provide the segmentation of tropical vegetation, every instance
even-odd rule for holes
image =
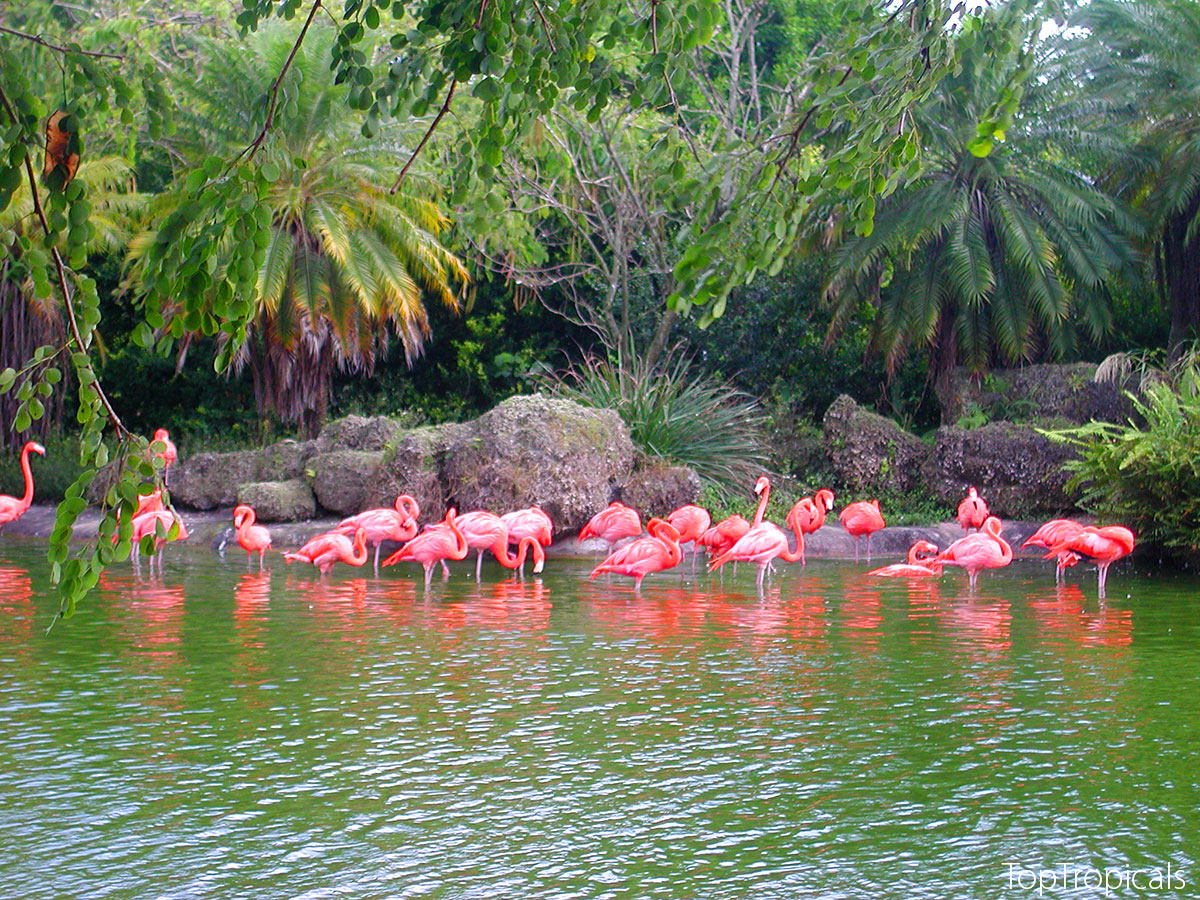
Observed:
[[[543,388],[547,371],[576,372],[558,389],[620,408],[668,459],[716,458],[708,437],[667,412],[680,402],[725,418],[727,446],[773,446],[776,467],[803,475],[802,442],[762,439],[760,422],[805,435],[836,393],[846,390],[922,430],[937,424],[933,382],[953,367],[1101,357],[1116,349],[1167,346],[1176,357],[1199,329],[1195,102],[1198,14],[1190,1],[972,4],[961,0],[740,0],[683,5],[488,0],[477,4],[247,0],[235,11],[217,0],[91,0],[83,5],[12,0],[0,10],[0,279],[5,441],[51,432],[60,418],[79,450],[80,477],[65,490],[51,554],[66,613],[108,562],[129,552],[115,515],[158,482],[144,435],[168,419],[209,444],[313,433],[325,416],[363,410],[434,422],[479,412],[512,393]],[[65,541],[97,467],[112,463],[99,542],[75,551]]]

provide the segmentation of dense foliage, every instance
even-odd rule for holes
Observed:
[[[1071,443],[1079,449],[1080,459],[1068,464],[1074,473],[1066,488],[1078,491],[1081,505],[1105,521],[1119,522],[1135,530],[1140,540],[1164,546],[1192,560],[1200,559],[1200,366],[1186,364],[1174,379],[1146,383],[1144,393],[1131,395],[1139,421],[1123,425],[1096,423],[1074,429],[1047,433],[1051,438]]]
[[[1154,16],[1125,15],[1140,5],[1107,0],[1079,8],[1078,29],[1044,29],[1061,4],[848,0],[696,0],[687,4],[504,0],[398,3],[388,0],[245,0],[236,12],[219,0],[92,0],[80,5],[11,0],[0,9],[0,315],[12,357],[0,369],[11,443],[58,414],[76,425],[80,477],[65,490],[49,554],[66,615],[110,560],[129,555],[128,509],[160,482],[146,432],[162,423],[236,442],[317,425],[327,408],[408,414],[415,422],[464,416],[537,383],[538,373],[600,354],[618,379],[637,359],[643,395],[732,380],[753,390],[776,423],[815,418],[833,391],[849,389],[922,426],[932,423],[923,376],[940,365],[921,354],[883,389],[885,366],[951,332],[969,362],[1065,353],[1079,319],[1094,338],[1111,321],[1143,330],[1150,297],[1137,281],[1119,284],[1113,269],[1127,258],[1121,235],[1138,233],[1121,204],[1137,207],[1156,252],[1148,256],[1168,307],[1180,311],[1194,259],[1190,105],[1167,94],[1171,67],[1192,64],[1190,4],[1171,0]],[[78,550],[67,539],[97,470],[107,464],[99,539]],[[1113,47],[1151,118],[1128,115],[1102,62]],[[130,260],[114,247],[118,209],[145,228]],[[869,270],[868,288],[823,305],[820,284],[849,282]],[[1051,62],[1089,58],[1093,79],[1058,77]],[[107,159],[123,173],[117,181],[91,178],[89,168]],[[918,200],[949,184],[939,216]],[[691,363],[686,372],[669,349],[682,340]],[[1047,124],[1075,129],[1073,138],[1050,140]],[[932,291],[901,290],[924,272]],[[1035,59],[1032,38],[1050,31],[1053,37]]]

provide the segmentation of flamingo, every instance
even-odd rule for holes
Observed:
[[[381,546],[384,541],[407,542],[418,533],[417,520],[421,510],[418,503],[411,495],[399,495],[394,502],[394,508],[373,508],[341,521],[333,530],[350,537],[360,528],[365,531],[368,546],[374,546],[374,571],[377,576],[379,572]]]
[[[978,573],[984,569],[1004,567],[1011,563],[1013,556],[1012,548],[1001,536],[1001,522],[996,516],[989,516],[984,522],[982,531],[968,535],[955,541],[945,550],[926,563],[930,567],[941,564],[956,565],[966,569],[969,579],[969,585],[972,589],[976,588]]]
[[[1105,596],[1106,581],[1108,567],[1114,562],[1132,552],[1135,546],[1135,536],[1131,530],[1122,526],[1086,526],[1075,536],[1051,545],[1045,558],[1049,558],[1053,555],[1069,552],[1096,561],[1098,568],[1098,591],[1101,598]]]
[[[709,512],[704,508],[694,505],[684,505],[669,513],[665,520],[674,527],[679,534],[680,544],[696,540],[711,526],[711,517]]]
[[[710,572],[730,561],[740,561],[755,562],[759,567],[757,585],[761,594],[766,571],[776,557],[791,562],[799,561],[803,555],[803,535],[794,519],[791,525],[797,540],[796,551],[791,551],[786,533],[772,522],[761,522],[754,526],[728,550],[711,560],[708,567]],[[764,492],[769,492],[769,486]]]
[[[845,530],[853,536],[855,541],[855,562],[859,561],[859,540],[862,535],[867,535],[867,561],[870,562],[870,540],[873,533],[885,527],[885,522],[881,513],[878,500],[854,502],[846,506],[838,516]]]
[[[157,556],[160,570],[162,565],[162,548],[167,540],[187,540],[188,530],[180,517],[172,510],[160,508],[145,512],[132,518],[132,548],[131,552],[134,568],[140,568],[139,555],[139,547],[142,539],[149,535],[154,537],[154,554],[149,561],[152,570],[154,567],[154,561]],[[175,538],[167,538],[170,529],[175,524],[179,525]]]
[[[980,529],[989,515],[989,510],[985,501],[979,496],[976,488],[972,486],[968,491],[968,496],[961,501],[957,510],[957,521],[964,530],[964,533],[969,533],[971,528]]]
[[[531,551],[534,559],[534,573],[540,573],[544,567],[545,554],[541,544],[534,538],[528,535],[520,539],[517,556],[512,556],[508,550],[509,538],[508,528],[498,515],[485,511],[472,511],[456,518],[455,523],[466,541],[468,548],[477,551],[476,581],[480,580],[483,554],[490,550],[501,565],[509,569],[523,568],[527,551]]]
[[[312,538],[296,551],[284,553],[284,558],[287,563],[298,561],[310,563],[317,567],[322,576],[326,575],[338,561],[357,567],[363,566],[368,558],[365,529],[358,528],[355,533],[353,542],[345,535],[332,531],[320,534]]]
[[[832,510],[834,503],[834,493],[828,489],[819,489],[813,497],[804,497],[794,505],[785,518],[785,522],[793,528],[798,527],[802,534],[811,534],[823,527],[827,512]],[[801,564],[806,566],[806,561],[802,555]]]
[[[937,546],[925,540],[918,540],[909,549],[906,562],[882,567],[868,572],[867,576],[912,578],[917,577],[941,577],[943,568],[941,563],[932,564],[932,558],[936,556],[938,552]]]
[[[436,563],[442,560],[463,560],[468,552],[467,542],[462,532],[455,523],[456,511],[451,507],[442,523],[417,535],[381,563],[386,567],[405,560],[413,560],[421,563],[425,569],[425,579],[426,589],[430,586],[433,569]]]
[[[666,517],[666,521],[679,532],[681,545],[688,542],[692,542],[692,568],[694,573],[696,555],[700,552],[702,546],[699,542],[700,536],[711,527],[711,515],[705,508],[693,505],[685,505],[674,510]]]
[[[750,530],[750,523],[738,513],[720,521],[705,531],[697,538],[696,543],[708,549],[711,555],[715,556],[728,550],[733,544]]]
[[[640,595],[640,585],[647,574],[672,568],[682,560],[682,551],[679,545],[679,531],[662,518],[654,517],[647,524],[648,537],[641,538],[614,551],[591,572],[590,580],[594,580],[600,573],[609,573],[634,577],[635,581],[635,593]]]
[[[595,515],[580,531],[578,537],[580,541],[593,537],[600,538],[608,543],[608,554],[611,554],[616,543],[627,537],[635,537],[641,535],[642,525],[640,517],[637,511],[621,503],[614,501],[605,509]]]
[[[523,537],[531,537],[544,546],[549,546],[552,541],[553,524],[548,515],[540,508],[535,506],[525,509],[506,513],[500,516],[501,520],[508,529],[508,539],[510,543],[519,543]],[[519,569],[523,578],[523,565]]]
[[[248,571],[252,562],[253,554],[257,551],[260,561],[260,572],[264,567],[264,558],[266,550],[271,547],[271,536],[269,531],[266,527],[255,524],[256,516],[255,510],[250,505],[238,505],[233,511],[233,520],[237,533],[237,542],[248,553]]]
[[[164,449],[153,454],[164,461],[162,466],[164,484],[167,483],[169,468],[177,461],[177,446],[170,440],[169,433],[166,429],[160,428],[154,432],[153,438],[153,442],[160,442],[164,445]]]
[[[30,452],[45,456],[45,449],[40,443],[29,441],[23,445],[20,456],[20,464],[24,479],[24,494],[19,498],[0,494],[0,529],[5,524],[19,519],[30,507],[33,499],[33,480],[29,457]]]
[[[1047,549],[1055,544],[1067,541],[1079,534],[1085,528],[1082,524],[1070,519],[1055,519],[1042,524],[1021,546],[1020,550],[1030,546],[1039,546]],[[1078,555],[1063,552],[1057,554],[1056,571],[1056,584],[1063,581],[1065,569],[1078,563],[1080,559]]]

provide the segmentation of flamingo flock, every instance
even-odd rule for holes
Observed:
[[[607,555],[591,572],[592,581],[602,574],[632,577],[638,595],[645,576],[678,567],[689,544],[694,556],[707,552],[709,573],[737,561],[756,564],[759,591],[777,560],[805,563],[805,537],[821,529],[834,506],[834,492],[823,488],[797,502],[784,517],[787,530],[764,519],[772,485],[765,475],[755,482],[756,508],[751,521],[736,513],[713,524],[709,511],[695,505],[685,505],[662,517],[649,518],[644,531],[639,511],[615,501],[595,515],[579,532],[579,540],[598,539],[607,543]],[[490,552],[500,565],[523,575],[526,560],[532,556],[534,574],[542,572],[554,525],[544,510],[534,507],[498,514],[478,509],[460,515],[451,507],[442,521],[419,528],[420,504],[410,495],[400,494],[392,506],[362,511],[284,555],[284,561],[310,563],[324,576],[338,563],[361,568],[374,550],[374,571],[409,561],[422,564],[427,587],[437,566],[449,577],[448,562],[465,560],[472,550],[476,553],[475,578],[481,578],[483,556]],[[1010,565],[1015,549],[1003,538],[1001,520],[992,514],[974,486],[957,507],[957,520],[965,535],[942,549],[922,539],[911,546],[906,561],[868,571],[868,577],[939,578],[947,567],[963,568],[973,590],[982,571]],[[1133,552],[1137,541],[1131,529],[1116,525],[1094,526],[1057,518],[1042,525],[1019,548],[1039,547],[1046,551],[1043,558],[1055,560],[1056,583],[1063,581],[1066,570],[1086,560],[1097,564],[1099,597],[1104,597],[1109,566]],[[162,567],[162,546],[168,541],[186,539],[189,531],[177,513],[164,505],[161,489],[140,496],[132,519],[133,565],[139,566],[139,548],[155,549],[149,565]],[[857,563],[860,538],[866,537],[866,559],[870,560],[872,534],[886,527],[878,499],[848,503],[837,517],[854,542]],[[273,541],[269,529],[257,523],[254,507],[242,503],[232,510],[236,541],[247,553],[247,569],[257,553],[261,572]],[[34,486],[30,455],[45,456],[45,447],[30,440],[19,454],[25,492],[19,497],[0,495],[0,527],[21,517],[32,505]],[[166,429],[157,429],[149,452],[160,461],[164,482],[178,452]],[[387,541],[401,546],[381,562],[381,549]]]

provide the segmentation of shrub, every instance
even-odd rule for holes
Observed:
[[[1077,446],[1081,458],[1066,464],[1074,472],[1065,488],[1077,493],[1081,507],[1105,520],[1116,521],[1133,529],[1140,539],[1192,556],[1200,551],[1200,366],[1193,364],[1178,372],[1172,380],[1143,384],[1143,396],[1129,394],[1138,416],[1145,424],[1118,425],[1094,422],[1075,428],[1043,432],[1049,438]]]
[[[676,357],[652,368],[639,358],[625,363],[594,359],[587,360],[547,379],[547,386],[552,394],[595,408],[613,409],[629,427],[633,443],[645,454],[674,464],[690,466],[703,480],[731,493],[741,492],[765,471],[766,457],[761,436],[763,417],[755,399],[711,378],[691,374],[686,358]]]

